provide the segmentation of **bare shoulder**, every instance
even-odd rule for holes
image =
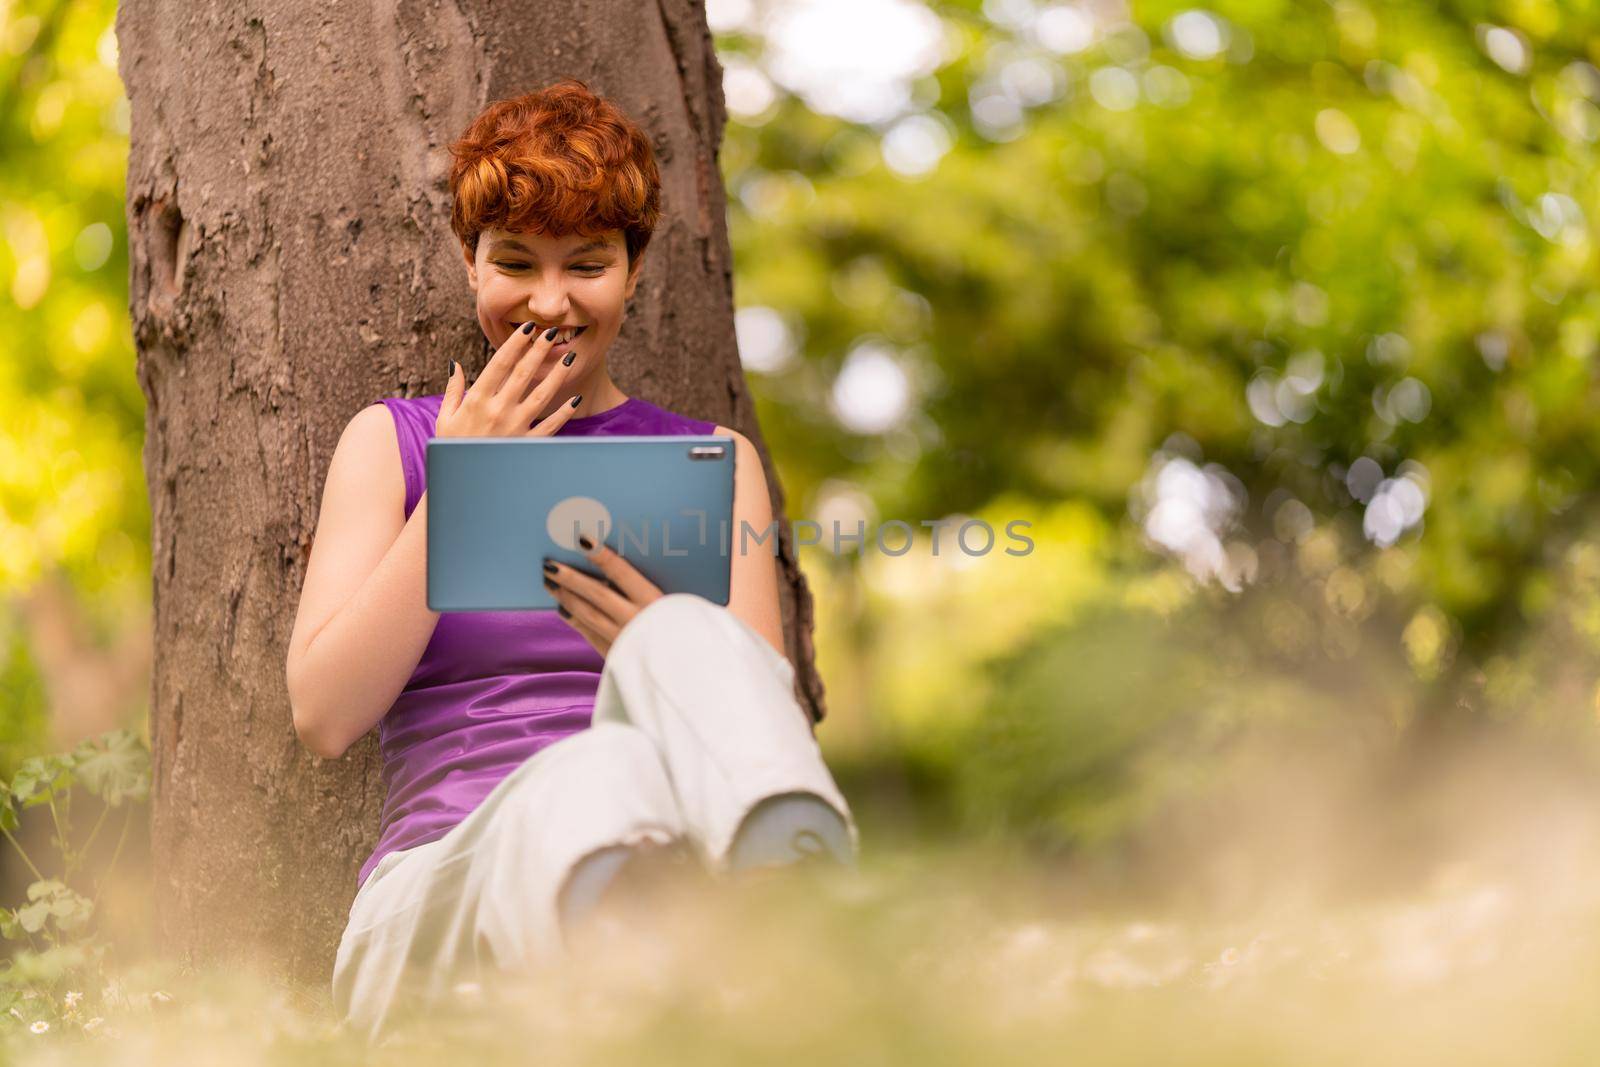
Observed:
[[[386,405],[375,403],[358,410],[348,421],[335,448],[326,473],[317,531],[317,541],[329,535],[340,541],[369,540],[386,550],[405,523],[406,479],[402,464],[397,429]]]
[[[730,436],[734,439],[736,468],[736,472],[740,482],[749,479],[758,479],[763,486],[766,481],[765,473],[761,457],[753,443],[745,435],[734,429],[716,424],[713,434]]]
[[[389,496],[398,496],[403,509],[405,488],[404,475],[401,464],[397,431],[387,406],[380,402],[363,407],[352,416],[342,433],[330,465],[330,480],[334,468],[371,479],[374,488]]]
[[[393,446],[398,457],[398,440],[393,419],[384,403],[374,402],[358,410],[349,420],[341,438],[341,443],[348,438],[358,447],[364,445],[370,447],[380,444]]]

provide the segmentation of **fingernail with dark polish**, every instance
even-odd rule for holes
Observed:
[[[534,331],[536,323],[531,320],[523,325],[522,330],[523,334],[530,334]]]
[[[554,582],[547,578],[546,577],[543,581],[544,586],[551,592],[556,592],[558,588]]]
[[[582,398],[581,394],[573,397],[571,404],[571,407],[576,408],[579,404]]]
[[[550,574],[554,574],[558,572],[558,569],[555,564],[547,560],[543,564],[543,569]]]
[[[554,339],[559,331],[559,327],[552,327],[546,332],[545,339],[548,341]]]
[[[564,357],[562,361],[563,365],[570,366],[574,359],[576,354],[575,350],[570,350]]]
[[[594,546],[593,542],[589,539],[587,535],[581,534],[577,538],[581,546],[587,551],[593,550]]]
[[[564,618],[570,618],[572,617],[570,612],[562,606],[558,605],[557,608],[558,613]]]
[[[447,374],[447,380],[454,377],[458,363],[452,359],[449,362],[449,366]]]

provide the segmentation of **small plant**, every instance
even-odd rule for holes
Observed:
[[[0,1030],[43,1034],[58,1025],[94,1034],[103,1021],[85,1002],[85,988],[94,1002],[102,998],[104,961],[108,946],[94,928],[95,903],[121,852],[134,816],[132,802],[148,798],[150,774],[149,751],[131,731],[122,728],[82,742],[68,752],[25,759],[8,782],[0,782],[0,829],[35,879],[27,888],[26,901],[13,907],[0,907],[0,937],[23,943],[0,967]],[[60,877],[48,877],[16,837],[22,809],[48,806],[60,868]],[[118,839],[110,859],[97,871],[87,896],[73,887],[112,809],[123,808]],[[74,842],[71,826],[72,800],[79,791],[101,799],[103,808],[83,841]]]

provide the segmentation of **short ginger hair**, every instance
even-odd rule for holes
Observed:
[[[449,177],[452,199],[451,227],[470,254],[475,249],[480,235],[486,228],[595,236],[618,228],[624,233],[630,268],[648,244],[660,216],[660,179],[651,144],[644,132],[613,104],[595,94],[579,79],[565,78],[545,88],[488,105],[449,148],[453,159]]]

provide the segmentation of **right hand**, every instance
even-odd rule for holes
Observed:
[[[553,435],[571,416],[576,407],[571,401],[561,404],[554,412],[530,428],[533,419],[559,394],[571,367],[558,360],[538,387],[523,397],[539,366],[545,362],[556,342],[547,339],[548,329],[529,336],[519,328],[501,345],[469,389],[466,384],[464,369],[458,364],[448,382],[436,422],[436,437],[532,437]]]

